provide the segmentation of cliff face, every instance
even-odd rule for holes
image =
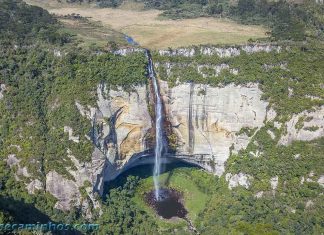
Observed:
[[[97,105],[94,107],[81,105],[78,101],[74,102],[81,115],[87,118],[92,125],[88,138],[93,144],[94,148],[90,162],[80,162],[71,154],[68,155],[76,169],[67,169],[74,179],[68,179],[54,171],[49,172],[46,176],[46,190],[58,199],[58,201],[55,207],[63,210],[69,210],[71,205],[81,206],[86,212],[89,207],[89,202],[80,200],[80,187],[85,187],[90,200],[94,207],[99,207],[98,201],[95,198],[95,193],[102,194],[104,182],[112,179],[117,176],[132,157],[137,154],[143,152],[147,149],[145,140],[151,128],[151,119],[148,111],[147,98],[147,91],[145,86],[138,86],[133,91],[127,92],[121,89],[111,90],[107,90],[105,85],[98,85],[97,90]],[[65,127],[64,130],[72,134],[71,128]],[[72,140],[77,139],[74,136]]]
[[[102,192],[103,182],[111,179],[115,177],[123,166],[129,161],[131,157],[138,153],[144,152],[147,149],[145,140],[151,127],[151,119],[148,111],[147,98],[147,91],[145,86],[139,86],[131,92],[127,92],[120,89],[107,91],[105,85],[99,85],[97,89],[98,100],[97,101],[97,107],[83,107],[78,103],[78,107],[81,114],[86,115],[92,124],[91,134],[90,138],[95,147],[92,157],[93,166],[97,169],[93,176],[91,181],[97,191]]]
[[[220,176],[224,171],[224,164],[229,156],[231,145],[237,151],[247,146],[251,138],[246,135],[237,135],[241,128],[259,128],[264,125],[266,114],[267,102],[260,100],[262,92],[258,89],[258,85],[252,83],[245,86],[236,86],[232,84],[224,87],[211,87],[207,85],[195,84],[182,84],[171,88],[164,81],[161,85],[161,89],[166,107],[166,115],[172,125],[172,130],[177,138],[177,155],[203,156],[205,161],[210,163],[202,165],[205,169],[214,173]]]
[[[198,84],[183,84],[170,88],[167,82],[160,81],[160,91],[164,103],[166,120],[171,124],[171,134],[176,136],[176,148],[174,154],[168,154],[169,160],[178,159],[194,163],[219,176],[223,174],[225,162],[230,155],[230,149],[237,151],[246,147],[251,138],[244,134],[238,134],[243,127],[252,129],[263,127],[266,115],[267,102],[261,100],[261,92],[256,84],[251,83],[245,86],[238,86],[231,84],[224,87],[214,87]],[[89,138],[95,146],[91,162],[81,166],[78,162],[78,171],[93,185],[93,190],[102,193],[103,183],[112,179],[128,168],[138,164],[153,162],[152,147],[147,144],[152,128],[152,118],[149,112],[149,108],[153,102],[150,98],[148,89],[144,86],[136,86],[136,91],[126,92],[121,89],[108,91],[104,85],[97,85],[97,107],[85,107],[76,102],[78,109],[83,116],[87,117],[92,124],[92,128]],[[84,183],[81,179],[79,186]]]

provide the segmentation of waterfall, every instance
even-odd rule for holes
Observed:
[[[154,89],[155,98],[156,102],[155,107],[155,129],[156,133],[155,138],[156,138],[155,149],[155,160],[153,176],[155,191],[155,199],[159,201],[160,195],[160,190],[159,179],[161,163],[160,157],[161,158],[164,147],[163,140],[163,107],[161,97],[159,91],[158,81],[157,80],[154,71],[153,62],[149,51],[147,49],[146,53],[148,60],[148,68],[149,76],[152,81]]]

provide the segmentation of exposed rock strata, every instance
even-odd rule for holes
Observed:
[[[114,54],[119,55],[125,56],[125,55],[136,52],[144,52],[144,49],[138,48],[124,48],[114,51]]]
[[[280,52],[282,48],[280,46],[267,44],[256,44],[254,45],[248,45],[237,47],[229,47],[225,48],[213,47],[207,47],[203,46],[199,48],[180,48],[172,50],[161,50],[160,49],[159,54],[163,56],[177,56],[192,57],[199,54],[204,55],[213,56],[211,55],[216,55],[221,58],[229,57],[238,56],[243,52],[250,54],[260,52],[266,52],[268,53],[272,51],[279,53]]]

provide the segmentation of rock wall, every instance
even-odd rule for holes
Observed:
[[[172,50],[161,50],[159,51],[159,55],[164,56],[177,56],[192,57],[199,54],[202,55],[209,55],[207,56],[215,55],[219,56],[221,58],[229,57],[238,56],[243,52],[247,53],[248,54],[259,52],[269,52],[274,51],[278,53],[282,50],[281,46],[268,44],[252,44],[254,45],[249,45],[230,47],[218,47],[204,46],[192,48],[180,48]]]
[[[206,85],[194,84],[184,84],[170,88],[166,82],[161,82],[161,92],[163,96],[166,107],[166,111],[167,117],[171,123],[173,132],[176,134],[178,142],[177,154],[192,155],[208,155],[211,161],[211,164],[215,164],[214,168],[206,166],[207,170],[212,171],[219,176],[223,174],[224,170],[224,164],[230,155],[230,149],[232,145],[235,145],[237,151],[247,146],[249,142],[250,136],[236,134],[244,127],[253,128],[259,128],[263,126],[266,115],[266,110],[268,103],[260,99],[262,93],[259,89],[257,84],[249,84],[246,86],[236,86],[232,84],[224,87],[211,87]]]
[[[91,136],[88,136],[96,147],[92,155],[92,174],[90,182],[94,185],[94,189],[101,193],[103,188],[103,183],[115,177],[123,166],[136,154],[143,152],[147,149],[146,143],[146,139],[152,126],[151,119],[148,109],[147,98],[147,90],[145,86],[138,86],[132,92],[127,92],[120,88],[116,90],[107,90],[106,85],[98,85],[97,90],[98,99],[97,102],[97,107],[84,107],[76,101],[76,104],[81,114],[89,119],[92,124]]]

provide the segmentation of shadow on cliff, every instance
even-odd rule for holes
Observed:
[[[58,224],[63,222],[56,222],[50,219],[50,217],[36,208],[33,204],[26,203],[23,201],[16,200],[10,197],[0,196],[0,211],[8,214],[11,218],[9,223],[14,224],[46,224],[50,222]],[[78,231],[51,231],[51,234],[66,235],[81,235],[82,233]],[[18,233],[0,231],[0,234],[16,234]]]
[[[111,189],[114,189],[123,186],[127,181],[127,177],[130,176],[136,176],[140,178],[141,179],[147,178],[152,176],[153,174],[154,165],[152,164],[144,164],[146,165],[142,165],[136,166],[127,170],[121,174],[115,179],[111,181],[105,183],[103,195],[107,195]],[[168,174],[165,184],[166,185],[168,185],[173,173],[174,169],[182,167],[196,168],[198,167],[192,164],[180,161],[179,161],[172,163],[164,164],[161,169],[161,174],[167,172]]]

